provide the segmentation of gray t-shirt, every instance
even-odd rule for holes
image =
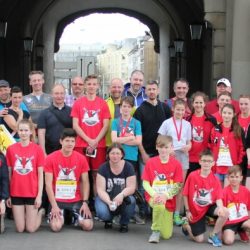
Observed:
[[[38,123],[38,119],[41,112],[43,110],[47,108],[51,105],[52,101],[52,99],[51,95],[43,93],[41,96],[35,96],[31,94],[24,96],[24,100],[23,101],[27,107],[29,111],[33,122],[36,124]]]

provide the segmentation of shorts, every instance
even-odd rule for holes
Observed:
[[[218,217],[214,215],[214,212],[217,207],[215,204],[211,206],[210,206],[206,214],[198,221],[194,223],[190,223],[191,230],[193,235],[196,236],[200,235],[206,232],[206,216],[210,216],[211,217],[216,218]]]
[[[222,230],[224,231],[225,230],[229,230],[227,229],[234,231],[232,232],[236,233],[242,230],[242,224],[246,221],[241,221],[243,222],[239,222],[234,224],[225,225]]]
[[[82,201],[77,201],[79,202],[57,202],[58,207],[61,209],[62,216],[63,215],[65,210],[66,211],[73,213],[71,214],[74,215],[80,216],[82,220],[83,219],[90,219],[92,218],[85,218],[85,217],[83,218],[80,214],[80,209],[82,205]],[[49,214],[51,211],[51,204],[49,207]]]
[[[217,173],[215,174],[220,181],[225,182],[223,181],[227,178],[227,174],[219,174]]]
[[[175,158],[181,163],[183,171],[184,170],[190,169],[189,168],[189,158],[188,154],[185,153],[179,150],[174,151],[175,153]]]
[[[35,203],[35,198],[27,197],[11,197],[11,204],[14,205],[34,205]]]
[[[99,169],[100,165],[104,163],[106,160],[106,148],[97,148],[97,150],[96,157],[94,158],[86,156],[85,151],[86,153],[86,148],[80,147],[75,147],[74,150],[84,155],[85,156],[90,168],[90,170],[97,171]]]

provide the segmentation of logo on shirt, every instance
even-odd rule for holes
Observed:
[[[192,132],[193,137],[193,141],[200,142],[204,141],[203,140],[203,128],[200,126],[196,126],[198,127],[193,127]]]
[[[126,185],[125,184],[125,179],[123,178],[108,178],[107,183],[107,192],[109,193],[113,190],[114,186],[121,187],[118,189],[122,190],[124,189]]]
[[[26,175],[33,171],[33,168],[32,159],[34,159],[34,156],[27,158],[29,157],[24,157],[18,156],[16,153],[15,158],[16,156],[16,160],[14,164],[14,171],[15,171],[21,175]]]
[[[85,107],[84,110],[84,114],[82,120],[82,122],[86,124],[88,126],[93,126],[100,122],[99,115],[100,109],[98,110],[87,110]]]
[[[198,205],[202,207],[208,206],[208,205],[212,204],[212,198],[211,191],[212,193],[213,189],[208,190],[204,188],[200,188],[202,189],[198,189],[194,194],[193,201]]]
[[[76,166],[72,167],[74,168],[62,167],[60,164],[59,167],[60,170],[58,174],[57,180],[76,180],[75,172],[74,171],[76,168]]]

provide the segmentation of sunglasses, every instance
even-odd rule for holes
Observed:
[[[73,86],[79,85],[77,86],[83,86],[85,84],[81,83],[72,83]]]

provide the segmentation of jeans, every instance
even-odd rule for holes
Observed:
[[[139,167],[138,176],[139,174],[138,179],[138,190],[142,196],[143,195],[145,197],[144,195],[145,191],[143,187],[143,182],[141,178],[142,175],[145,167],[145,164],[144,164],[142,159],[140,155],[139,160]],[[146,202],[145,200],[145,202],[139,205],[139,214],[142,216],[149,215],[151,213],[149,208]],[[149,154],[149,156],[150,158],[154,156],[155,155]]]
[[[95,208],[97,217],[104,221],[112,221],[114,215],[119,215],[121,216],[120,220],[120,224],[123,225],[128,225],[130,218],[134,215],[135,207],[135,198],[132,196],[127,197],[130,199],[130,204],[125,204],[125,202],[122,203],[119,214],[114,214],[114,213],[110,211],[109,206],[97,196],[95,199]]]

